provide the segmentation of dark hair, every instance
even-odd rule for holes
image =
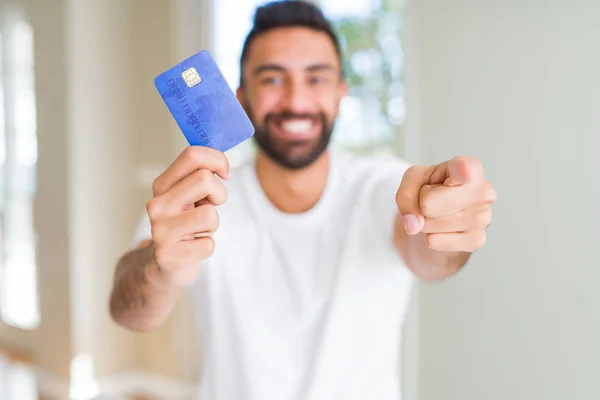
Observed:
[[[243,86],[243,76],[242,71],[244,63],[247,59],[250,46],[256,37],[269,31],[277,28],[296,27],[304,27],[318,31],[327,34],[334,44],[341,66],[342,64],[342,52],[339,40],[331,24],[316,5],[304,0],[275,0],[258,7],[254,15],[253,26],[246,38],[243,45],[240,62],[240,86]]]

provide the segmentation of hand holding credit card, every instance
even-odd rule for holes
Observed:
[[[147,203],[147,212],[151,222],[154,253],[159,272],[157,280],[166,287],[185,286],[195,279],[201,262],[213,254],[215,246],[212,234],[218,228],[219,218],[216,207],[227,201],[227,191],[222,179],[229,179],[230,167],[224,152],[254,135],[254,127],[208,51],[202,51],[156,77],[154,84],[190,145],[177,158],[153,183],[153,198]]]

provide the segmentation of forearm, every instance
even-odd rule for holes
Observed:
[[[168,283],[161,274],[154,257],[154,247],[150,245],[127,252],[119,261],[116,268],[113,288],[110,299],[110,311],[113,319],[119,324],[129,329],[140,331],[148,331],[161,325],[167,318],[181,292],[181,288]]]

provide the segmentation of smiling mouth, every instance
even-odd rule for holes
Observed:
[[[278,136],[288,139],[299,140],[305,140],[317,137],[320,133],[320,125],[317,120],[310,118],[287,118],[285,119],[275,120],[272,124],[274,133]]]

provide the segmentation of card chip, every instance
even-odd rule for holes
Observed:
[[[201,82],[201,78],[197,71],[194,67],[190,67],[190,68],[184,71],[181,75],[184,81],[189,88],[193,87]]]

